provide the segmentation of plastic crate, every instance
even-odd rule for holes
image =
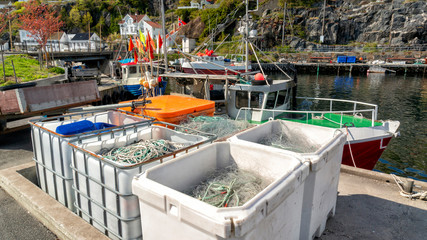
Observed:
[[[346,63],[356,63],[356,56],[347,56],[346,61]]]
[[[131,182],[133,177],[149,168],[196,149],[201,145],[205,144],[209,144],[215,139],[215,135],[210,135],[188,129],[187,132],[200,134],[198,135],[188,134],[169,129],[171,127],[178,129],[182,127],[165,123],[160,123],[166,127],[154,125],[137,132],[132,132],[125,136],[119,137],[115,137],[108,133],[101,133],[102,141],[79,144],[68,143],[73,148],[72,167],[74,175],[74,188],[76,196],[76,200],[75,205],[77,209],[77,214],[111,238],[116,239],[138,239],[142,237],[141,227],[140,212],[137,197],[131,193]],[[151,160],[147,162],[130,165],[124,165],[105,158],[98,154],[101,149],[126,146],[140,140],[147,140],[150,139],[163,139],[186,144],[188,146],[172,153]],[[159,121],[154,124],[160,124]]]
[[[298,156],[310,161],[310,174],[306,180],[301,222],[300,239],[311,239],[315,237],[320,237],[325,228],[328,217],[335,215],[335,211],[338,185],[343,149],[346,140],[346,136],[340,130],[281,120],[274,120],[242,132],[228,139],[232,143],[256,149],[262,149],[269,152],[286,155]],[[286,138],[294,140],[296,145],[310,147],[311,152],[302,153],[260,144],[261,140],[278,132],[282,133]],[[301,139],[300,143],[297,139]]]
[[[92,112],[66,115],[57,117],[35,119],[30,122],[33,148],[33,159],[36,163],[36,170],[40,188],[61,203],[73,211],[75,211],[74,204],[74,193],[72,186],[71,154],[71,148],[67,142],[79,140],[82,136],[91,135],[91,137],[85,138],[84,142],[98,141],[103,138],[98,134],[115,128],[114,136],[121,136],[129,129],[135,131],[147,127],[153,118],[140,115],[132,114],[122,111],[110,111],[106,112]],[[116,125],[117,127],[92,131],[73,135],[62,135],[55,132],[56,128],[63,125],[76,122],[82,120],[88,120],[95,123],[101,122]]]
[[[338,56],[337,59],[337,63],[346,63],[347,61],[347,57],[345,56]]]
[[[288,156],[286,157],[265,151],[234,145],[228,142],[215,143],[161,165],[152,168],[133,180],[132,185],[133,191],[139,198],[142,220],[143,240],[196,239],[299,239],[302,205],[305,181],[309,171],[309,163],[300,161],[297,157]],[[238,168],[250,171],[271,181],[268,186],[243,205],[236,207],[218,208],[185,194],[207,178],[211,172],[222,169],[235,163]]]

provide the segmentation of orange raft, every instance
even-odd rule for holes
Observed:
[[[151,100],[151,103],[147,104],[143,107],[139,107],[133,110],[134,113],[148,116],[156,118],[157,121],[161,121],[170,123],[175,124],[179,124],[183,121],[187,120],[189,115],[194,116],[198,116],[202,115],[207,116],[213,116],[215,109],[215,102],[207,100],[183,96],[173,95],[163,95],[154,97],[146,98],[146,100]],[[125,111],[131,111],[131,107],[118,108]],[[128,103],[133,101],[120,102],[123,103]],[[140,101],[138,100],[132,100],[135,101]]]

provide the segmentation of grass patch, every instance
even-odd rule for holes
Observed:
[[[49,77],[65,73],[63,72],[65,71],[61,68],[56,67],[48,69],[44,68],[40,71],[39,63],[37,60],[27,55],[13,55],[5,57],[5,61],[4,61],[6,76],[6,81],[4,81],[3,70],[3,66],[4,65],[0,64],[0,86],[5,86],[15,84],[15,79],[13,70],[12,61],[13,61],[15,68],[17,78],[18,82],[27,82],[35,80]]]

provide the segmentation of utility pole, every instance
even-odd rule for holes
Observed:
[[[322,28],[322,33],[320,37],[320,42],[323,43],[324,41],[324,33],[325,17],[325,12],[326,0],[324,0],[323,9],[323,13]]]
[[[285,1],[284,8],[283,24],[282,29],[282,46],[284,45],[284,41],[285,27],[286,15],[287,5],[287,1]]]
[[[162,25],[162,35],[164,43],[163,44],[163,49],[165,65],[165,72],[168,72],[168,67],[167,50],[167,42],[165,28],[165,21],[164,8],[164,4],[163,0],[160,0],[161,7]]]
[[[392,30],[393,26],[394,16],[393,10],[394,0],[392,0],[391,6],[391,10],[392,14],[390,25],[389,40],[389,46],[391,45],[392,35]]]
[[[102,45],[101,47],[102,41],[101,36],[102,32],[101,23],[100,24],[100,32],[99,39],[100,37],[99,42],[99,50],[101,53]]]
[[[12,51],[12,36],[11,21],[9,17],[9,38],[10,42],[9,51]]]
[[[248,60],[249,52],[248,46],[249,28],[249,23],[248,10],[249,12],[248,5],[248,0],[245,0],[246,6],[246,11],[245,20],[246,24],[245,33],[245,57],[246,55],[245,64],[245,72],[248,72],[249,58]]]
[[[88,51],[90,51],[90,34],[91,36],[90,31],[90,21],[88,21],[88,27],[89,31],[88,40]]]

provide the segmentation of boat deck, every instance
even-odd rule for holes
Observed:
[[[323,114],[314,114],[314,117],[310,114],[300,113],[296,114],[294,113],[292,114],[284,113],[279,115],[274,119],[280,119],[307,124],[325,127],[334,128],[341,128],[340,123],[345,124],[349,127],[353,127],[352,123],[356,127],[372,127],[372,122],[370,119],[353,116],[347,115],[343,115],[341,120],[341,115],[339,114],[326,113],[322,115]],[[374,124],[376,126],[381,126],[383,123],[375,121]],[[257,124],[260,122],[252,122]]]

